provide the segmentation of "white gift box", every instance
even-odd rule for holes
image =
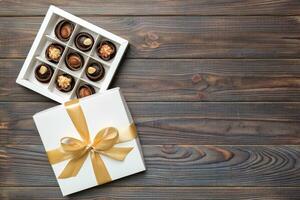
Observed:
[[[50,6],[48,11],[33,43],[16,81],[17,83],[43,95],[60,103],[65,102],[76,97],[76,88],[77,88],[84,84],[88,84],[94,87],[96,93],[99,92],[106,91],[109,86],[128,45],[128,41],[116,35],[90,23],[65,11],[54,6]],[[75,26],[71,36],[69,40],[65,42],[57,38],[55,34],[55,26],[62,20],[67,20],[74,24]],[[116,47],[116,54],[113,59],[106,61],[102,59],[97,55],[96,50],[101,41],[111,41]],[[61,74],[70,74],[75,80],[75,85],[72,91],[65,93],[58,90],[55,86],[55,78]],[[94,43],[92,49],[86,52],[79,50],[74,43],[75,36],[81,32],[88,32],[94,39]],[[73,71],[66,67],[64,60],[65,57],[68,52],[77,52],[84,58],[84,66],[78,71]],[[100,80],[95,82],[88,79],[85,73],[85,69],[90,63],[99,63],[103,66],[105,73],[104,77]],[[54,43],[61,44],[64,48],[62,56],[57,64],[50,62],[46,59],[45,53],[47,46]],[[50,65],[54,72],[49,83],[40,83],[35,77],[34,71],[37,66],[43,64]]]
[[[86,119],[91,139],[93,139],[99,130],[108,127],[125,127],[133,123],[133,120],[126,103],[118,87],[95,95],[89,96],[80,100],[80,105]],[[43,143],[46,151],[49,151],[58,148],[60,144],[60,139],[64,137],[72,137],[80,140],[81,139],[68,114],[64,105],[60,105],[40,112],[34,115],[33,118]],[[118,161],[102,155],[100,156],[104,162],[112,181],[120,178],[140,172],[145,170],[145,166],[141,149],[138,137],[126,142],[114,145],[117,147],[134,147],[123,161]],[[64,196],[73,193],[98,185],[94,173],[91,161],[88,156],[78,174],[74,177],[63,179],[56,179]],[[57,178],[68,162],[67,160],[51,165]]]

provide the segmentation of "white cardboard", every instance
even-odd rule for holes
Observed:
[[[118,66],[125,52],[128,45],[128,41],[116,35],[90,23],[67,12],[55,6],[51,5],[48,10],[30,50],[19,74],[16,81],[19,84],[56,101],[62,103],[74,98],[75,94],[75,89],[70,93],[66,94],[56,91],[53,80],[59,71],[65,72],[71,74],[77,81],[74,89],[82,82],[90,84],[94,86],[97,92],[106,91],[110,84]],[[97,39],[105,38],[117,44],[117,53],[112,61],[103,61],[92,52],[86,53],[72,47],[72,41],[74,38],[74,33],[68,42],[64,43],[57,39],[49,30],[54,30],[57,23],[53,23],[53,16],[56,16],[60,19],[66,19],[72,21],[76,25],[74,32],[80,27],[99,35],[95,38],[95,43],[93,49],[95,49]],[[79,72],[70,71],[59,67],[64,64],[62,64],[65,51],[58,65],[49,62],[40,55],[43,53],[44,49],[43,43],[47,44],[47,41],[50,41],[63,44],[65,46],[69,49],[78,51],[85,56],[93,59],[103,64],[106,71],[105,78],[98,83],[90,81],[84,77],[83,73],[80,75],[75,75]],[[49,85],[40,83],[28,77],[35,77],[28,74],[32,67],[33,68],[36,62],[43,62],[55,68],[55,72]]]
[[[93,139],[98,131],[103,128],[111,126],[116,127],[126,127],[133,122],[127,106],[118,87],[96,95],[90,96],[79,101],[87,121],[91,139]],[[67,136],[81,139],[66,111],[62,104],[38,113],[33,116],[36,125],[46,151],[54,149],[59,147],[61,138]],[[138,137],[135,139],[124,143],[118,144],[115,146],[134,147],[134,149],[129,153],[124,161],[116,161],[105,156],[101,156],[112,179],[114,180],[136,173],[146,170]],[[90,158],[88,157],[76,177],[65,179],[57,179],[63,195],[66,195],[80,191],[97,185]],[[56,177],[58,177],[68,161],[65,161],[52,166]]]

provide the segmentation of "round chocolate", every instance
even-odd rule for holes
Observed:
[[[94,43],[94,39],[91,34],[84,32],[82,32],[78,34],[75,38],[75,46],[80,50],[85,52],[90,50],[92,47]]]
[[[65,48],[61,45],[56,43],[53,43],[49,45],[46,50],[45,55],[47,59],[51,62],[56,63],[58,63],[63,53],[64,49]]]
[[[92,81],[98,81],[102,79],[104,77],[105,71],[104,67],[99,63],[92,63],[88,65],[85,70],[86,76]]]
[[[97,50],[97,55],[102,59],[106,61],[111,60],[116,54],[116,47],[112,42],[108,41],[102,41],[98,47]]]
[[[84,84],[77,88],[76,93],[76,94],[78,98],[82,98],[93,94],[95,93],[95,89],[90,85],[88,84]]]
[[[53,70],[49,65],[45,64],[41,64],[37,66],[35,70],[35,78],[40,82],[44,83],[48,83],[50,81],[54,71]]]
[[[84,59],[79,53],[75,52],[70,52],[72,53],[68,53],[65,57],[65,63],[68,68],[73,71],[75,71],[79,70],[83,67],[84,63]]]
[[[61,21],[56,25],[55,29],[55,33],[56,37],[62,41],[66,42],[67,41],[68,41],[74,29],[74,24],[67,20],[63,20]]]
[[[68,92],[72,90],[75,84],[75,80],[74,79],[71,75],[67,74],[61,74],[57,76],[56,81],[56,87],[59,91],[64,92]]]

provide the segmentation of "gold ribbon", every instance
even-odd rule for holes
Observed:
[[[103,184],[112,180],[103,161],[100,155],[103,155],[119,161],[124,160],[129,153],[134,148],[130,147],[115,147],[113,145],[131,140],[137,137],[137,133],[135,125],[133,123],[123,130],[119,130],[113,127],[107,127],[99,131],[92,142],[91,141],[87,123],[78,99],[75,99],[65,103],[66,110],[82,140],[70,137],[65,137],[60,140],[60,147],[46,152],[48,156],[50,164],[55,164],[69,159],[69,161],[61,173],[58,178],[63,179],[73,177],[77,175],[89,154],[92,164],[94,173],[98,184]]]

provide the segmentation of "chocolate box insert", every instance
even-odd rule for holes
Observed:
[[[91,91],[96,93],[107,89],[111,81],[125,51],[128,43],[127,41],[109,32],[51,5],[40,29],[18,77],[17,82],[18,83],[57,101],[62,103],[72,98],[77,98],[78,94],[77,88],[84,83],[95,89],[88,90],[89,88],[81,91],[81,96]],[[67,74],[73,77],[72,86],[66,90],[57,87],[57,75]],[[98,53],[98,48],[99,44],[105,44],[106,40],[112,47],[114,52],[106,46],[102,52],[105,58],[101,58]],[[46,66],[41,67],[42,63]],[[88,66],[92,64],[96,66]],[[38,67],[42,69],[35,69]]]

